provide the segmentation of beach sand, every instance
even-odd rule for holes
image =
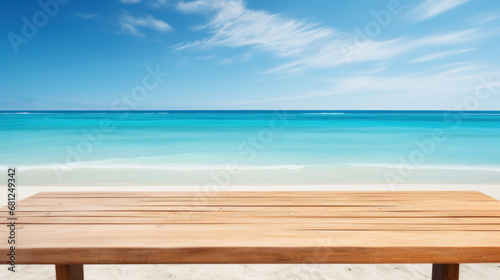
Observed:
[[[237,279],[270,280],[306,279],[315,280],[427,280],[431,279],[431,264],[389,265],[378,265],[366,264],[359,265],[339,264],[313,265],[305,266],[302,274],[293,274],[297,269],[301,269],[301,265],[85,265],[85,278],[93,280],[111,280],[115,279],[128,280],[148,279],[152,280],[161,279],[206,280],[232,280]],[[7,272],[6,265],[0,272],[0,279],[39,280],[50,280],[55,279],[54,265],[36,265],[30,266],[19,266],[18,273]],[[469,280],[498,280],[500,273],[500,264],[461,264],[460,279]]]
[[[271,280],[292,279],[305,279],[332,280],[336,279],[387,280],[418,280],[431,279],[431,264],[386,264],[382,265],[364,264],[326,264],[280,265],[270,264],[268,265],[85,265],[85,279],[102,280],[122,279],[126,280],[149,279],[184,279],[188,280],[209,279],[225,280],[242,279],[267,279]],[[20,185],[18,189],[18,198],[22,199],[42,191],[148,191],[183,190],[196,191],[200,188],[183,186],[173,187],[146,187],[100,186],[70,187],[24,186]],[[293,190],[297,191],[328,190],[332,191],[351,190],[361,191],[366,190],[387,190],[387,186],[382,185],[345,185],[311,186],[229,186],[224,188],[225,191],[247,191],[251,190],[268,191]],[[9,272],[6,265],[0,265],[0,279],[39,280],[46,280],[55,279],[55,270],[53,265],[19,265],[16,273]],[[500,200],[500,185],[399,185],[394,190],[478,190]],[[461,279],[486,280],[500,280],[500,264],[461,264]],[[1,195],[6,199],[6,189],[2,187]],[[0,199],[0,205],[5,205],[4,201]]]

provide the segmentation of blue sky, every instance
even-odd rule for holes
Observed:
[[[191,1],[161,0],[112,0],[108,1],[42,0],[38,1],[3,1],[0,5],[0,28],[4,36],[0,43],[0,110],[109,110],[118,108],[174,110],[179,109],[312,109],[347,110],[355,109],[446,110],[455,109],[500,110],[500,2],[483,0],[365,1],[298,0],[276,1],[203,0]],[[150,72],[161,73],[160,79],[152,79]]]

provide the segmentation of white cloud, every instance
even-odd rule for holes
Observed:
[[[326,68],[351,63],[389,60],[425,47],[453,45],[470,41],[480,36],[476,30],[471,29],[428,36],[414,39],[402,37],[390,40],[380,41],[352,32],[340,32],[332,28],[321,26],[316,23],[291,19],[278,14],[272,14],[267,12],[247,9],[242,0],[199,0],[188,2],[179,2],[176,8],[187,13],[207,13],[213,16],[207,24],[195,28],[199,30],[206,30],[212,35],[202,40],[179,44],[172,47],[178,50],[189,48],[208,48],[216,46],[237,47],[245,46],[269,52],[279,57],[289,57],[295,60],[264,72],[266,73],[279,72],[296,72],[311,68]]]
[[[205,60],[211,60],[215,58],[217,56],[213,55],[202,55],[204,56],[199,56],[198,59]]]
[[[417,40],[416,44],[424,46],[427,45],[438,45],[455,44],[470,41],[480,36],[477,29],[466,29],[466,30],[454,32],[450,32],[445,34],[427,36]]]
[[[425,2],[418,6],[409,13],[413,14],[417,20],[425,20],[436,16],[446,12],[456,7],[466,3],[471,0],[426,0]]]
[[[149,0],[148,4],[149,3],[153,8],[157,8],[168,5],[167,4],[167,0]],[[128,4],[136,4],[144,1],[140,0],[119,0],[123,3]]]
[[[378,41],[370,40],[358,42],[359,41],[345,41],[333,40],[315,53],[303,58],[290,63],[286,63],[268,71],[266,73],[281,71],[296,72],[311,68],[324,68],[333,67],[349,63],[355,63],[373,61],[386,61],[422,48],[440,46],[452,45],[473,40],[479,36],[476,30],[471,29],[462,31],[436,35],[427,36],[415,39],[401,38],[385,41]]]
[[[336,33],[333,29],[325,27],[321,27],[316,24],[286,18],[278,14],[272,14],[262,11],[255,11],[246,9],[242,1],[238,0],[219,0],[211,1],[201,0],[190,2],[181,2],[177,5],[179,10],[190,13],[197,12],[215,12],[214,18],[207,24],[203,26],[199,26],[198,29],[207,29],[213,35],[206,39],[180,45],[177,49],[196,47],[204,48],[214,46],[223,46],[234,47],[249,46],[263,50],[275,52],[279,56],[290,56],[299,54],[307,50],[312,45],[320,40],[331,36]]]
[[[480,14],[476,16],[471,19],[474,24],[478,24],[479,25],[488,23],[496,21],[499,19],[500,19],[500,11],[495,11],[493,12],[489,12]]]
[[[465,49],[461,50],[451,51],[444,52],[440,52],[427,55],[416,58],[412,60],[409,61],[412,63],[419,63],[431,61],[447,57],[463,53],[468,52],[473,50],[475,49]]]
[[[99,15],[98,13],[91,14],[83,13],[76,13],[78,14],[74,14],[78,17],[82,19],[89,19],[95,17]]]
[[[248,51],[235,57],[222,59],[219,61],[219,65],[227,65],[235,63],[245,63],[250,61],[253,54],[252,52]]]
[[[374,94],[384,96],[380,98],[395,100],[397,99],[406,100],[410,100],[417,99],[421,101],[435,99],[441,100],[447,104],[440,104],[440,105],[452,107],[456,101],[468,95],[474,95],[479,87],[483,87],[483,90],[496,90],[497,93],[500,88],[500,72],[486,68],[482,65],[478,64],[468,64],[456,67],[450,67],[443,70],[431,71],[402,75],[348,75],[328,81],[333,85],[328,89],[322,90],[296,95],[273,97],[266,99],[242,100],[225,104],[230,105],[268,103],[277,101],[318,98],[337,95],[353,95],[353,101],[358,94]]]
[[[500,73],[497,71],[489,71],[484,65],[478,64],[468,64],[460,66],[447,68],[443,70],[435,71],[428,71],[404,75],[375,75],[344,77],[336,82],[329,94],[363,93],[370,92],[392,93],[403,98],[431,96],[434,97],[443,97],[451,100],[458,95],[466,93],[473,94],[477,86],[481,84],[481,77],[485,79],[493,74],[496,76]]]
[[[156,19],[149,15],[145,17],[134,17],[127,14],[123,14],[120,19],[120,24],[123,29],[127,31],[136,36],[144,36],[144,34],[138,31],[139,26],[140,27],[153,29],[162,32],[167,32],[173,30],[173,29],[169,24],[164,21]]]
[[[119,0],[123,3],[128,4],[135,4],[141,2],[141,0]]]
[[[184,2],[182,1],[178,3],[177,8],[182,11],[187,13],[202,12],[217,10],[225,10],[231,14],[237,14],[242,13],[244,9],[243,0],[198,0],[196,1]]]

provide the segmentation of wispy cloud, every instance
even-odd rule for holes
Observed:
[[[147,2],[149,4],[154,8],[158,8],[164,6],[166,6],[168,1],[166,0],[151,0],[147,1],[139,0],[120,0],[122,3],[127,4],[134,4]]]
[[[485,80],[490,80],[492,76],[496,77],[500,76],[500,72],[490,69],[480,64],[467,64],[449,68],[403,75],[346,75],[329,81],[332,85],[329,89],[321,90],[295,95],[273,97],[266,99],[261,99],[241,100],[225,104],[226,105],[256,104],[260,103],[264,104],[279,101],[318,98],[337,95],[354,95],[370,93],[375,94],[383,94],[383,98],[392,99],[410,100],[414,98],[422,100],[422,98],[446,100],[450,102],[465,94],[474,94],[478,87]],[[488,83],[488,86],[500,87],[500,82],[495,82],[497,79],[492,79],[494,83]],[[447,104],[451,107],[455,104]]]
[[[336,31],[330,28],[318,26],[317,24],[287,18],[277,14],[272,14],[262,11],[247,10],[241,0],[218,0],[212,1],[201,0],[190,2],[180,2],[177,6],[179,10],[189,13],[198,12],[211,12],[215,13],[213,19],[207,24],[203,26],[198,26],[198,29],[206,29],[213,35],[206,39],[184,44],[177,46],[178,50],[192,47],[205,48],[215,46],[224,46],[233,47],[250,46],[259,49],[275,52],[277,55],[286,57],[299,54],[307,50],[313,44],[320,40],[334,35]]]
[[[350,32],[343,32],[308,21],[304,21],[288,18],[278,14],[273,14],[263,11],[251,10],[247,8],[242,0],[199,0],[188,2],[179,2],[176,8],[187,13],[207,13],[211,15],[210,21],[206,25],[197,26],[195,30],[207,30],[210,35],[204,39],[192,42],[178,44],[172,48],[179,50],[190,48],[197,48],[204,49],[217,46],[234,47],[241,47],[245,46],[269,52],[278,57],[288,57],[294,60],[264,72],[266,73],[281,72],[293,73],[312,68],[328,68],[350,63],[385,61],[413,52],[418,49],[434,46],[444,46],[471,41],[481,35],[477,30],[471,29],[427,36],[419,38],[411,38],[403,37],[382,41],[371,39],[360,40],[354,31]]]
[[[202,55],[204,56],[199,56],[198,59],[205,60],[211,60],[215,58],[217,56],[213,55]]]
[[[136,36],[144,36],[144,34],[139,31],[138,28],[147,28],[159,31],[164,32],[172,31],[173,29],[169,24],[164,21],[157,19],[153,18],[150,14],[145,17],[134,17],[126,13],[121,16],[120,20],[120,24],[123,29]]]
[[[82,19],[88,19],[93,18],[99,15],[99,13],[87,14],[89,13],[78,13],[74,15]]]
[[[253,54],[252,52],[248,51],[244,53],[239,55],[232,58],[228,58],[222,59],[219,61],[219,65],[227,65],[235,63],[245,63],[250,61]]]
[[[437,70],[403,75],[374,75],[345,77],[338,79],[331,92],[340,93],[351,93],[372,92],[393,93],[403,98],[415,96],[435,96],[433,97],[444,96],[451,97],[465,93],[475,94],[474,92],[480,82],[480,77],[485,77],[489,76],[493,73],[498,74],[498,71],[488,71],[493,70],[481,64],[473,63],[469,64],[459,65]]]
[[[500,11],[496,11],[492,12],[489,12],[480,14],[476,16],[475,16],[471,19],[474,24],[478,24],[479,25],[488,23],[492,22],[497,21],[500,19]]]
[[[406,38],[399,38],[386,41],[381,41],[369,40],[355,44],[348,41],[341,41],[334,39],[328,43],[315,53],[301,59],[281,65],[266,72],[270,73],[279,71],[296,72],[311,68],[324,68],[333,67],[349,63],[355,63],[372,61],[387,61],[423,48],[430,47],[452,45],[470,41],[480,36],[474,29],[460,31],[442,34],[432,35],[414,39]],[[358,51],[346,56],[346,45],[354,48]]]
[[[123,3],[128,4],[135,4],[141,2],[141,0],[119,0]]]
[[[431,61],[455,55],[467,52],[474,50],[475,49],[464,49],[462,50],[450,51],[444,52],[440,52],[427,55],[416,58],[412,60],[409,61],[412,63],[419,63]]]
[[[470,1],[471,0],[427,0],[415,8],[410,12],[418,21],[425,20],[439,15]]]
[[[420,96],[427,95],[439,96],[445,94],[458,94],[467,91],[473,91],[477,83],[477,79],[482,74],[475,71],[478,67],[462,67],[449,69],[439,72],[428,72],[395,76],[396,75],[387,76],[373,75],[363,76],[345,77],[334,86],[332,92],[339,93],[379,92],[388,93],[392,92],[402,96],[407,97],[414,95]]]

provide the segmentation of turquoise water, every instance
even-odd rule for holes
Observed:
[[[138,111],[130,112],[0,112],[0,166],[4,169],[12,165],[21,171],[27,184],[166,184],[203,184],[209,181],[231,184],[287,184],[384,183],[390,182],[405,183],[496,183],[500,182],[500,112],[454,112],[342,111]]]

